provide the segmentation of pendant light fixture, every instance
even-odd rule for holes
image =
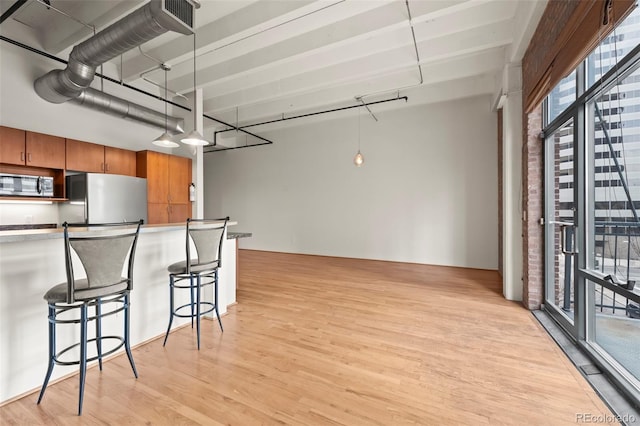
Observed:
[[[159,137],[152,142],[156,146],[167,148],[174,148],[179,146],[179,144],[173,141],[168,133],[168,127],[167,120],[168,122],[167,101],[167,94],[168,90],[167,77],[167,71],[169,70],[169,66],[163,63],[161,66],[164,71],[165,79],[164,83],[165,93],[164,99],[165,113],[165,132]]]
[[[358,149],[357,153],[354,158],[353,161],[356,167],[360,167],[363,165],[364,161],[364,156],[361,154],[360,149],[361,133],[360,114],[361,108],[362,107],[358,108]]]
[[[196,33],[194,29],[193,36],[193,102],[193,130],[182,138],[181,142],[188,145],[199,146],[209,145],[209,142],[205,140],[203,136],[197,131],[196,126],[197,117],[196,110]]]

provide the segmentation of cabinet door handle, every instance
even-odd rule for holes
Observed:
[[[101,171],[103,171],[104,173],[105,169],[105,163],[101,163]]]
[[[33,154],[29,153],[27,155],[27,161],[30,162],[32,161],[32,155]]]
[[[23,162],[25,161],[25,154],[26,153],[22,152],[20,154],[20,161]]]
[[[108,172],[109,170],[109,164],[107,163],[105,163],[105,171]]]

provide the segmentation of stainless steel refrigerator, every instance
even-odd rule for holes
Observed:
[[[82,173],[66,177],[66,191],[69,201],[60,206],[60,216],[61,222],[80,223],[113,223],[127,221],[136,221],[142,219],[147,223],[147,182],[144,178],[96,173]]]

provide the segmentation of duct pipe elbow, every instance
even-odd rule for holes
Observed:
[[[49,102],[58,104],[66,102],[78,96],[81,90],[76,91],[70,90],[65,90],[64,86],[61,82],[62,70],[53,70],[35,80],[34,85],[34,89],[39,96]]]

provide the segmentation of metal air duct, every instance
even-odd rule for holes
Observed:
[[[104,92],[90,88],[86,88],[79,96],[71,100],[71,102],[80,105],[118,117],[127,118],[165,129],[165,115],[162,113],[108,94]],[[167,131],[172,134],[176,134],[185,133],[182,127],[184,119],[167,115],[166,119]]]
[[[117,115],[155,125],[164,128],[164,115],[149,109],[109,95],[93,90],[88,93],[83,94],[89,87],[94,77],[98,66],[168,31],[174,31],[184,34],[193,33],[194,3],[187,0],[153,0],[144,6],[111,25],[73,48],[67,66],[64,70],[53,70],[34,81],[34,88],[39,96],[52,103],[62,103],[74,99],[79,103]],[[157,116],[161,120],[156,120],[153,116]],[[126,109],[123,104],[129,104]],[[124,110],[128,111],[122,116]],[[173,121],[178,119],[171,117]]]

